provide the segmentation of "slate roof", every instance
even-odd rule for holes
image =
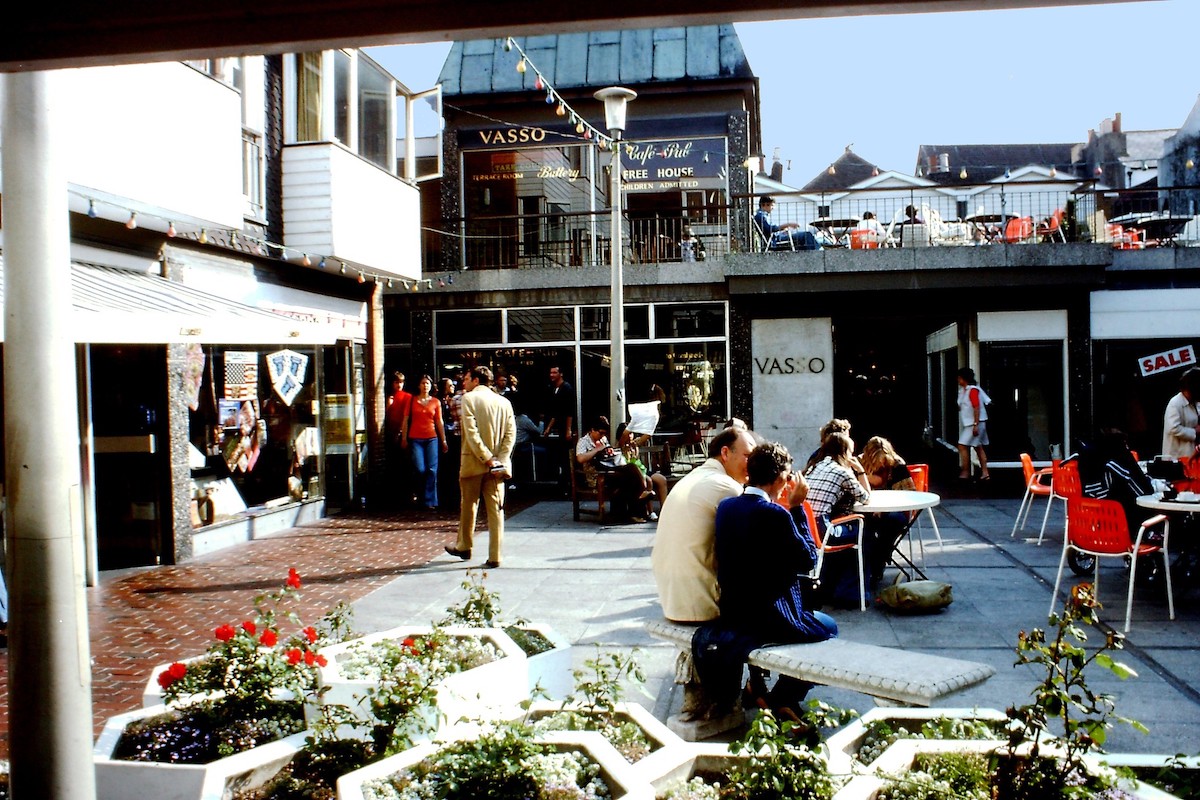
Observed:
[[[658,83],[727,78],[750,79],[754,77],[733,24],[513,37],[548,82],[557,89],[618,85],[633,86]],[[520,56],[516,48],[505,52],[503,38],[454,42],[439,77],[445,95],[489,94],[533,90],[536,77],[532,69],[520,74],[515,69]]]
[[[1007,169],[1013,170],[1030,165],[1038,165],[1048,168],[1053,167],[1059,172],[1072,173],[1072,152],[1081,145],[1070,143],[1047,144],[984,144],[962,145],[923,145],[919,146],[916,169],[925,177],[941,185],[975,184],[989,181],[1002,176]],[[930,171],[931,158],[935,161],[942,154],[949,154],[949,172]],[[968,174],[965,180],[958,177],[964,166]]]
[[[878,174],[881,170],[875,165],[853,152],[850,147],[846,147],[844,153],[832,164],[835,173],[830,175],[827,167],[802,187],[802,191],[832,191],[846,189]]]

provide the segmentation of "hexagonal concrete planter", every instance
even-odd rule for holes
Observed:
[[[859,775],[852,779],[848,785],[835,795],[834,800],[876,800],[886,780],[884,776],[902,774],[911,769],[918,754],[937,753],[979,753],[988,754],[1005,746],[1005,742],[976,740],[932,740],[902,739],[896,741],[870,764],[871,773]],[[1166,800],[1172,796],[1139,781],[1132,781],[1130,785],[1122,782],[1121,787],[1135,800]],[[1053,757],[1056,749],[1051,746],[1043,746],[1041,751],[1044,756]],[[1095,772],[1106,768],[1089,762],[1089,771]]]
[[[701,742],[695,743],[683,742],[681,747],[665,749],[651,764],[647,758],[634,767],[649,781],[656,797],[683,783],[687,782],[698,775],[707,774],[723,774],[732,766],[747,757],[732,754],[726,744]]]
[[[914,732],[931,720],[945,718],[986,721],[1002,724],[1008,719],[1003,711],[984,708],[898,708],[878,707],[870,710],[828,737],[825,743],[829,751],[830,770],[842,774],[868,771],[869,765],[864,765],[855,758],[872,722],[886,721],[894,727]]]
[[[600,765],[600,775],[607,785],[614,800],[653,800],[654,795],[648,783],[632,772],[628,764],[598,732],[559,732],[538,739],[562,750],[580,750]],[[366,800],[363,785],[402,771],[435,754],[444,743],[422,743],[421,745],[349,773],[338,779],[338,800]]]
[[[563,636],[548,625],[539,623],[532,623],[516,626],[524,630],[530,630],[542,635],[554,645],[553,649],[542,653],[527,656],[528,679],[527,684],[527,696],[533,696],[535,689],[540,688],[550,700],[562,700],[574,690],[571,643]]]
[[[635,703],[617,703],[615,710],[616,717],[632,722],[643,731],[650,743],[650,753],[631,764],[634,773],[644,778],[660,774],[662,763],[671,763],[679,757],[674,751],[684,748],[686,743],[644,707]],[[559,712],[579,710],[579,704],[565,704],[542,700],[532,702],[524,715],[533,723]],[[552,731],[545,735],[557,735],[564,732]]]
[[[174,764],[126,761],[111,758],[126,727],[132,722],[169,712],[170,708],[161,705],[136,710],[109,718],[93,750],[97,800],[128,800],[134,798],[161,800],[219,800],[230,797],[234,791],[241,791],[261,785],[276,775],[304,745],[307,733],[303,732],[202,765]]]
[[[461,717],[497,718],[528,697],[528,679],[527,660],[522,650],[501,629],[462,627],[454,626],[441,629],[450,636],[480,638],[493,645],[504,657],[475,668],[447,676],[437,687],[437,709],[452,723]],[[370,723],[370,716],[360,702],[376,684],[375,680],[347,678],[342,671],[342,663],[359,648],[368,648],[380,642],[402,640],[411,636],[427,635],[433,632],[432,626],[403,626],[375,633],[350,641],[322,648],[319,652],[327,658],[327,666],[317,668],[320,688],[329,687],[322,697],[322,703],[344,704],[365,723]]]

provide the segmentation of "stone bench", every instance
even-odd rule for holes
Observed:
[[[856,691],[873,697],[885,704],[915,706],[928,706],[942,697],[985,680],[995,673],[994,668],[986,664],[896,648],[836,639],[816,643],[781,645],[760,648],[749,653],[748,662],[756,667],[816,684]],[[672,643],[686,652],[690,652],[692,637],[698,627],[678,624],[661,619],[646,622],[646,630],[651,637]],[[722,731],[718,721],[715,728],[678,723],[671,725],[681,736],[686,732],[700,739]]]

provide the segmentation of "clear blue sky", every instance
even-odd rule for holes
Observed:
[[[751,69],[760,77],[764,151],[769,158],[777,147],[785,164],[785,182],[802,186],[851,145],[858,155],[884,168],[912,174],[920,144],[1080,142],[1106,118],[1120,112],[1124,130],[1176,129],[1185,120],[1200,94],[1200,71],[1195,68],[1196,22],[1200,7],[1196,0],[1159,0],[1143,2],[989,11],[736,23]],[[443,43],[367,49],[371,55],[414,91],[434,84],[450,45]]]

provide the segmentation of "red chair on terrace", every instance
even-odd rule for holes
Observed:
[[[1078,465],[1074,460],[1059,464],[1053,471],[1051,489],[1051,495],[1048,501],[1037,543],[1040,547],[1042,542],[1050,510],[1054,500],[1062,500],[1067,507],[1067,519],[1064,528],[1064,549],[1066,540],[1066,527],[1069,527],[1069,498],[1083,496],[1081,479],[1078,470]]]
[[[1054,611],[1063,570],[1070,549],[1095,557],[1094,591],[1099,595],[1099,564],[1101,557],[1130,558],[1130,567],[1124,631],[1128,632],[1130,628],[1133,593],[1138,559],[1162,551],[1165,565],[1165,575],[1170,619],[1174,619],[1173,597],[1168,553],[1169,521],[1165,514],[1160,514],[1146,520],[1140,525],[1136,539],[1131,540],[1125,513],[1121,503],[1112,500],[1072,497],[1067,500],[1068,508],[1067,538],[1060,561],[1050,608],[1050,613]],[[1149,544],[1144,541],[1147,530],[1161,524],[1163,528],[1162,544]]]
[[[1018,217],[1010,220],[1006,224],[1004,233],[1002,237],[1002,241],[1009,244],[1024,243],[1031,241],[1033,234],[1033,221],[1031,217]]]
[[[944,543],[931,507],[922,511],[912,512],[917,526],[917,535],[921,561],[924,565],[924,553],[923,530],[921,515],[927,512],[935,535],[942,551],[944,554]],[[915,490],[925,492],[929,491],[929,464],[906,464],[913,481]],[[909,557],[912,561],[912,538],[910,527],[909,540]]]
[[[1020,456],[1026,488],[1010,537],[1015,537],[1017,530],[1025,526],[1035,497],[1046,497],[1048,506],[1052,493],[1051,483],[1053,471],[1051,467],[1036,469],[1033,464],[1030,454],[1021,452]]]

